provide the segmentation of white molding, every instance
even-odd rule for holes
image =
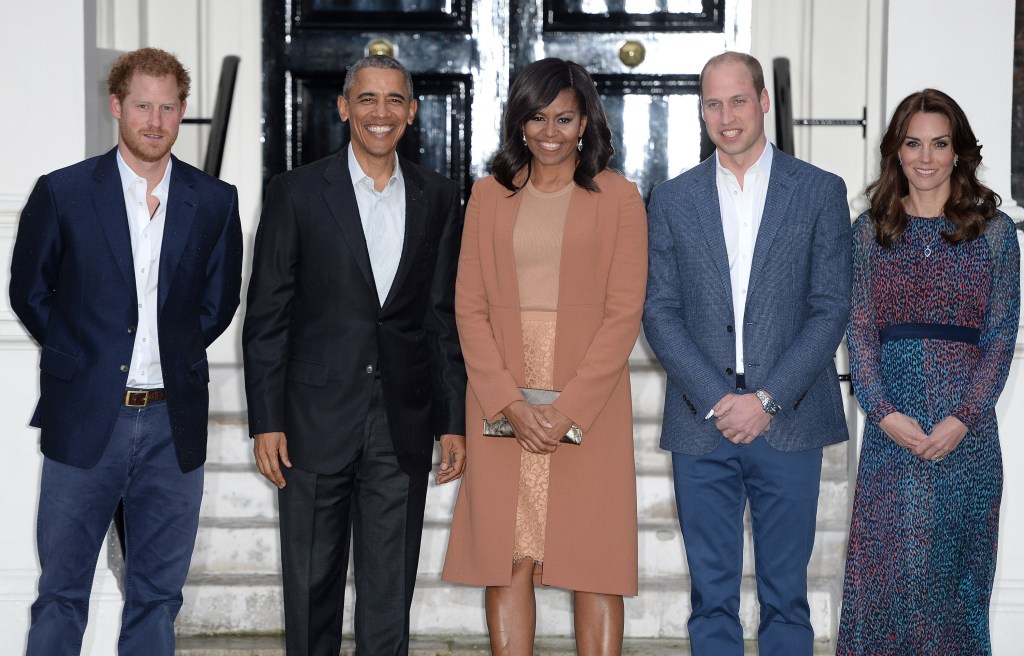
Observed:
[[[0,192],[0,225],[5,224],[15,224],[23,208],[27,198],[24,194],[7,192]],[[13,216],[13,220],[7,218]]]

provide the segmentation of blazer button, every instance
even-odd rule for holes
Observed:
[[[135,328],[134,326],[130,326],[126,329],[129,334],[133,334],[135,332]]]
[[[730,376],[734,375],[734,371],[731,367],[727,367],[726,370],[726,374]]]
[[[374,372],[374,367],[371,365],[367,365],[365,368],[365,372],[368,374],[373,374]]]
[[[734,329],[732,325],[731,324],[726,326],[726,331],[729,333],[733,333],[734,331]]]
[[[122,372],[127,372],[128,370],[128,365],[122,364],[121,366],[120,364],[119,370]]]

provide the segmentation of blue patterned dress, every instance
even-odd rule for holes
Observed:
[[[1013,223],[1002,212],[992,219],[981,237],[952,247],[940,235],[954,230],[947,218],[910,218],[906,229],[891,249],[878,246],[871,217],[866,213],[854,223],[854,293],[848,340],[855,393],[867,415],[850,532],[837,656],[990,655],[989,608],[996,559],[999,512],[1003,473],[994,407],[1008,375],[1018,327],[1020,303],[1019,248]],[[947,416],[956,416],[969,428],[965,439],[945,458],[936,462],[921,460],[889,438],[879,427],[880,420],[895,410],[916,419],[926,433]]]

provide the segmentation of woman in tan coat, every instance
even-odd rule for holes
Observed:
[[[503,143],[492,163],[493,175],[475,184],[467,210],[456,290],[457,321],[469,378],[467,397],[467,467],[457,500],[443,578],[448,581],[486,586],[486,613],[492,650],[496,654],[532,654],[536,615],[533,585],[552,585],[574,591],[575,631],[579,654],[620,654],[623,634],[623,596],[637,593],[637,523],[630,384],[627,360],[639,333],[647,270],[646,213],[636,186],[606,168],[612,153],[609,127],[592,79],[579,64],[548,58],[526,67],[512,85],[503,124]],[[528,405],[518,389],[526,387],[561,390],[551,405]],[[504,417],[513,425],[515,438],[482,436],[483,422]],[[581,445],[558,442],[573,425],[583,429]]]

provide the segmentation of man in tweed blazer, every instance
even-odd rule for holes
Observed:
[[[717,152],[699,165],[654,189],[649,207],[650,269],[644,324],[647,339],[668,374],[661,447],[672,452],[676,501],[690,570],[692,612],[688,624],[694,655],[727,656],[743,654],[743,633],[738,616],[743,549],[743,512],[750,501],[760,609],[760,654],[811,655],[813,638],[806,591],[807,567],[812,553],[823,446],[848,439],[834,356],[848,320],[851,289],[851,232],[845,185],[840,178],[780,152],[765,140],[763,124],[770,104],[759,62],[748,55],[728,52],[711,59],[701,73],[701,109]]]

